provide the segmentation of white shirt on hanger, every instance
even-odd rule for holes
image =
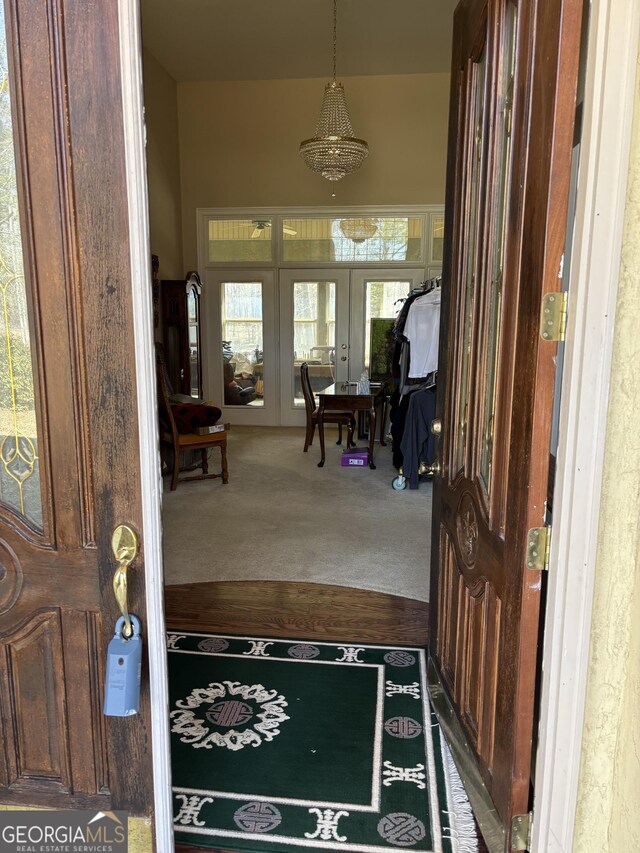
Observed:
[[[416,299],[410,306],[403,333],[410,343],[410,355],[409,378],[421,378],[432,372],[437,370],[439,337],[441,289],[434,290]]]

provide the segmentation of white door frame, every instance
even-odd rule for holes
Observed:
[[[160,473],[155,354],[152,319],[151,270],[145,140],[139,0],[118,0],[123,117],[129,224],[135,360],[140,453],[142,511],[144,538],[146,618],[145,631],[149,663],[152,759],[154,800],[153,813],[155,848],[160,853],[174,850],[169,727],[168,681],[164,611],[164,578],[162,556],[162,525],[161,516],[162,482]]]
[[[541,853],[571,852],[584,710],[606,416],[623,223],[640,18],[640,5],[634,0],[591,0],[591,24],[577,210],[570,289],[570,316],[564,369],[552,545],[543,662],[543,687],[532,850]],[[156,434],[155,380],[152,359],[148,218],[145,167],[139,0],[119,0],[125,131],[129,203],[140,436]],[[167,715],[168,696],[163,632],[160,486],[157,470],[157,443],[141,442],[151,698],[156,846],[161,851],[172,850],[170,764]]]
[[[572,848],[581,756],[601,492],[609,384],[629,161],[640,17],[638,0],[592,0],[576,214],[569,287],[569,315],[564,362],[549,577],[545,621],[540,727],[534,790],[534,815],[531,850],[541,853],[570,853]]]

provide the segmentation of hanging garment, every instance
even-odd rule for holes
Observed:
[[[397,340],[402,340],[404,335],[404,329],[407,317],[412,304],[420,297],[424,295],[424,291],[421,287],[420,289],[411,291],[404,301],[399,313],[395,320],[393,332]]]
[[[435,456],[435,438],[431,431],[431,424],[436,414],[436,392],[434,387],[426,390],[415,391],[409,397],[409,401],[400,448],[401,449],[403,474],[408,481],[411,489],[418,489],[419,479],[419,466],[421,461],[429,464],[433,463]]]
[[[401,395],[400,391],[396,390],[391,396],[390,405],[390,431],[392,438],[392,458],[393,466],[399,470],[403,465],[403,459],[401,446],[409,403],[410,395]]]
[[[410,364],[408,374],[409,378],[421,378],[437,370],[438,362],[438,354],[441,293],[439,289],[435,289],[429,293],[418,298],[411,304],[404,327],[404,335],[410,343]]]

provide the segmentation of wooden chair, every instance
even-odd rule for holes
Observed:
[[[162,344],[156,344],[156,359],[161,447],[171,446],[173,453],[173,471],[171,485],[171,490],[176,490],[178,482],[195,480],[221,478],[224,485],[228,483],[227,457],[226,453],[228,424],[223,431],[201,435],[196,433],[179,433],[172,410]],[[208,450],[213,447],[219,447],[221,452],[221,473],[208,473]],[[201,463],[181,467],[181,454],[187,451],[197,451],[201,450]],[[202,474],[186,477],[179,477],[180,472],[194,470],[200,467]]]
[[[307,452],[313,441],[318,417],[316,402],[309,377],[309,367],[307,362],[303,362],[300,367],[301,384],[306,410],[306,431],[304,448],[303,452]],[[354,446],[353,435],[355,424],[355,419],[352,411],[324,411],[324,423],[333,423],[338,425],[339,433],[337,444],[341,446],[343,425],[347,427],[347,447]]]

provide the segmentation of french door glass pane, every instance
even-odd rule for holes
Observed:
[[[272,221],[268,219],[224,219],[208,220],[208,262],[259,262],[264,263],[271,262],[273,258],[272,241]]]
[[[395,341],[391,331],[398,311],[401,306],[400,300],[406,298],[411,286],[411,280],[384,281],[368,280],[365,286],[365,302],[364,319],[365,325],[364,348],[364,364],[373,380],[382,381],[390,377],[391,363]]]
[[[517,13],[516,6],[509,1],[506,11],[506,22],[504,40],[502,47],[503,59],[502,66],[503,70],[498,98],[499,120],[496,137],[496,152],[497,174],[495,182],[496,192],[492,216],[493,228],[491,244],[489,308],[486,349],[485,389],[481,415],[481,428],[480,477],[489,495],[491,491],[491,474],[495,424],[494,420],[498,349],[503,280],[504,248],[506,229],[506,215],[509,187],[511,106],[513,99]]]
[[[335,281],[296,281],[293,285],[293,333],[294,346],[292,372],[292,379],[294,391],[294,405],[298,407],[304,406],[300,380],[300,365],[305,361],[309,363],[309,376],[313,391],[317,393],[333,383],[335,375],[335,300],[336,296]]]
[[[224,405],[241,405],[264,406],[263,313],[262,282],[224,282],[222,288],[222,325],[224,385]]]
[[[479,216],[481,173],[483,153],[486,77],[486,49],[483,48],[482,54],[473,66],[471,82],[472,88],[470,101],[472,110],[471,123],[473,137],[470,141],[470,172],[467,178],[469,197],[465,243],[467,247],[462,296],[463,320],[456,425],[455,473],[461,470],[465,464],[468,430],[472,334],[476,284],[476,277],[479,243]]]
[[[37,529],[42,529],[42,515],[33,374],[19,212],[10,96],[4,4],[0,4],[0,295],[1,318],[0,339],[0,501],[23,515]]]

